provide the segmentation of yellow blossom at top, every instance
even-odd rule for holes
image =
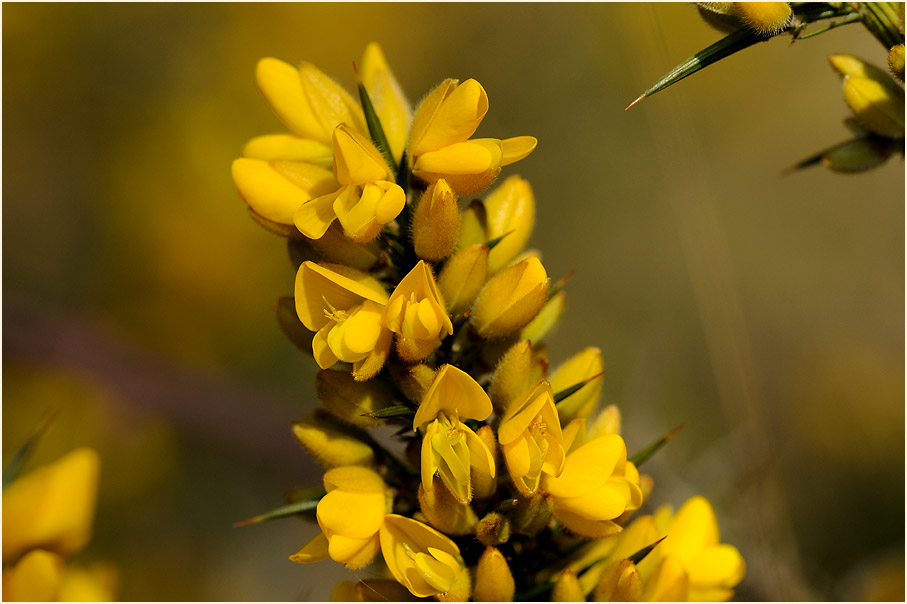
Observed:
[[[610,434],[593,440],[578,448],[567,456],[563,472],[558,476],[544,474],[541,487],[554,498],[554,515],[562,524],[575,533],[592,538],[607,537],[618,533],[622,529],[613,521],[626,511],[639,508],[644,499],[639,484],[639,475],[634,465],[627,461],[627,449],[622,437],[616,434]]]
[[[379,45],[373,42],[369,44],[364,51],[360,68],[361,81],[366,89],[386,137],[395,162],[400,163],[403,154],[412,117],[412,108],[389,66]]]
[[[532,495],[538,488],[542,472],[558,476],[564,470],[565,452],[560,423],[549,383],[543,380],[509,405],[498,429],[498,438],[510,475],[519,491],[525,495]]]
[[[28,549],[36,546],[65,555],[71,554],[81,549],[90,539],[96,501],[100,466],[100,461],[96,452],[87,448],[79,448],[51,464],[42,467],[16,480],[4,490],[2,511],[3,525],[2,556],[5,561],[12,560]]]
[[[393,171],[372,142],[345,124],[339,124],[334,131],[334,175],[340,188],[334,192],[311,199],[302,204],[294,215],[294,222],[302,234],[313,239],[322,237],[335,219],[339,220],[347,237],[358,242],[368,242],[376,237],[384,225],[394,219],[402,210],[405,203],[405,194],[402,188],[394,182]]]
[[[381,477],[370,469],[359,466],[348,466],[331,469],[325,474],[323,481],[327,494],[319,501],[316,511],[316,516],[322,532],[290,558],[301,563],[317,561],[328,556],[354,570],[370,563],[379,550],[378,530],[382,527],[389,500],[386,487]]]
[[[383,365],[390,348],[390,333],[383,328],[381,320],[388,294],[378,281],[364,273],[342,265],[320,264],[307,261],[302,263],[297,273],[295,289],[295,306],[300,320],[306,328],[316,332],[312,343],[315,360],[323,370],[339,361],[354,363],[353,375],[358,379],[368,379],[378,372]]]
[[[452,365],[444,365],[438,372],[416,413],[413,426],[422,429],[424,433],[421,455],[421,471],[422,485],[425,491],[432,491],[434,473],[439,473],[445,485],[458,501],[465,503],[472,499],[471,472],[475,471],[491,477],[495,477],[495,465],[491,453],[479,436],[459,420],[469,418],[479,420],[485,420],[492,412],[492,404],[484,390],[469,375]]]
[[[412,163],[412,173],[426,182],[433,182],[443,177],[458,194],[474,194],[482,191],[494,181],[503,166],[508,165],[526,157],[533,151],[537,143],[536,138],[525,136],[506,139],[470,139],[488,111],[488,97],[483,87],[473,78],[459,84],[456,79],[447,79],[437,86],[422,102],[416,111],[410,131],[408,150]]]
[[[389,569],[398,582],[407,587],[412,594],[418,597],[427,597],[445,594],[456,590],[465,592],[458,599],[467,600],[470,590],[468,572],[456,544],[440,532],[418,521],[396,514],[390,514],[385,517],[379,533],[382,553]],[[466,589],[461,589],[464,582]]]

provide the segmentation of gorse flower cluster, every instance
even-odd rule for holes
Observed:
[[[114,569],[103,564],[86,567],[69,565],[65,558],[80,551],[90,539],[95,510],[100,464],[98,454],[93,449],[81,448],[71,452],[55,462],[12,481],[3,491],[3,600],[8,601],[109,601],[113,599],[113,590],[116,579]]]
[[[563,313],[563,281],[552,283],[537,251],[525,249],[534,224],[535,199],[528,181],[509,174],[479,199],[472,198],[494,185],[503,168],[528,156],[536,147],[535,137],[472,138],[490,107],[488,96],[478,81],[445,79],[412,110],[377,45],[371,44],[358,66],[358,100],[308,62],[297,68],[272,58],[259,61],[256,78],[263,96],[291,133],[255,137],[232,167],[236,185],[257,221],[286,237],[296,271],[295,296],[278,302],[278,318],[287,335],[320,366],[315,388],[323,406],[292,426],[298,441],[324,466],[323,489],[297,491],[289,505],[266,517],[314,512],[320,533],[290,558],[303,564],[329,558],[355,571],[371,564],[374,577],[336,586],[335,600],[434,598],[443,600],[594,599],[601,600],[728,599],[745,572],[737,549],[721,544],[714,512],[705,498],[692,498],[673,515],[670,507],[633,519],[652,491],[653,479],[640,473],[621,435],[618,408],[597,409],[604,363],[599,349],[588,347],[550,371],[544,341]]]

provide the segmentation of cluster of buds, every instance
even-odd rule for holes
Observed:
[[[471,138],[489,109],[487,93],[476,80],[444,80],[412,111],[377,45],[370,44],[357,70],[359,102],[308,62],[296,68],[275,59],[263,59],[257,67],[258,88],[291,133],[254,138],[233,165],[234,180],[255,219],[286,238],[296,274],[294,297],[278,301],[278,319],[286,334],[320,366],[315,389],[323,406],[292,426],[299,443],[326,469],[322,489],[298,489],[287,506],[259,518],[314,512],[320,533],[289,558],[302,564],[329,558],[354,570],[370,565],[376,577],[337,585],[333,598],[340,600],[435,598],[447,601],[533,599],[728,599],[745,570],[737,549],[721,544],[712,507],[702,497],[689,501],[674,516],[668,508],[630,522],[652,491],[652,478],[640,474],[620,432],[620,414],[614,405],[598,411],[603,361],[599,349],[589,346],[551,371],[544,341],[564,311],[564,280],[552,283],[537,251],[525,249],[534,225],[535,199],[528,181],[509,175],[483,196],[504,167],[528,156],[536,147],[535,137]]]
[[[56,461],[15,479],[7,486],[8,473],[16,474],[18,469],[4,471],[3,514],[3,601],[112,601],[116,572],[108,565],[98,564],[88,567],[75,566],[68,563],[67,558],[83,549],[90,539],[96,503],[100,463],[97,453],[90,449],[80,447]]]

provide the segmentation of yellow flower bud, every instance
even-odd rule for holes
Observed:
[[[473,199],[462,213],[460,220],[460,232],[458,246],[462,249],[472,245],[482,245],[488,242],[487,231],[487,213],[483,202],[479,199]]]
[[[348,569],[354,570],[371,562],[379,548],[378,532],[382,527],[390,499],[388,490],[380,476],[370,469],[358,466],[332,468],[324,475],[323,482],[327,493],[318,504],[315,515],[322,532],[289,559],[301,563],[313,562],[329,556],[335,561],[345,564]]]
[[[860,124],[874,133],[890,138],[903,138],[905,133],[904,110],[904,91],[900,88],[896,91],[874,79],[853,75],[847,75],[844,79],[844,99]]]
[[[457,315],[463,313],[470,307],[486,281],[489,250],[485,245],[475,244],[457,250],[445,263],[441,271],[438,281],[438,286],[447,305],[448,312],[452,315]]]
[[[408,361],[416,361],[428,355],[439,344],[443,334],[449,335],[453,333],[453,327],[445,309],[444,300],[439,291],[429,265],[421,261],[401,280],[388,300],[382,321],[387,328],[398,335],[398,352],[411,352],[404,359]],[[401,350],[401,339],[408,341],[412,344],[411,348]]]
[[[563,438],[557,413],[548,381],[541,381],[509,405],[499,427],[498,438],[510,475],[519,491],[525,495],[531,495],[537,490],[542,473],[558,475],[564,470],[565,456]]]
[[[501,358],[492,376],[489,388],[489,395],[498,413],[503,413],[507,408],[507,406],[538,381],[532,381],[532,369],[533,359],[531,342],[527,340],[522,340],[507,350]]]
[[[553,513],[553,499],[546,493],[537,493],[519,501],[514,507],[511,515],[513,530],[518,533],[531,536],[541,531],[548,525]]]
[[[639,475],[634,465],[626,461],[626,446],[621,436],[612,434],[595,439],[570,453],[567,457],[563,472],[558,476],[544,474],[541,487],[554,497],[554,514],[558,521],[570,530],[580,535],[591,538],[601,538],[617,534],[622,529],[613,521],[629,509],[637,509],[642,503],[642,493],[639,486]]]
[[[479,559],[476,574],[474,601],[505,602],[513,601],[515,590],[515,584],[512,574],[506,561],[500,551],[493,547],[487,547]]]
[[[552,602],[572,602],[585,601],[585,595],[582,591],[580,584],[575,574],[569,569],[565,569],[558,577],[552,592]]]
[[[486,215],[486,224],[485,241],[505,236],[491,251],[489,257],[489,272],[494,274],[509,264],[525,247],[533,230],[535,214],[535,199],[529,182],[517,176],[511,176],[506,179],[486,197],[484,204]]]
[[[4,601],[33,601],[42,602],[57,601],[61,582],[65,569],[65,561],[59,554],[39,549],[35,549],[30,551],[19,560],[11,569],[3,571],[2,594]]]
[[[393,397],[387,387],[377,382],[357,382],[349,372],[341,371],[322,370],[317,374],[315,385],[318,396],[323,405],[333,416],[346,423],[363,428],[372,428],[383,424],[383,420],[362,416],[394,404]]]
[[[744,24],[757,33],[765,35],[775,34],[783,29],[790,23],[793,13],[788,2],[733,2],[733,12]]]
[[[408,365],[401,368],[395,365],[391,368],[398,371],[394,375],[394,379],[403,394],[411,401],[417,404],[422,401],[434,381],[437,371],[427,364],[422,363],[414,365]]]
[[[456,195],[444,179],[440,179],[428,186],[417,205],[412,220],[414,250],[419,257],[430,262],[437,262],[447,257],[455,248],[458,240],[459,218],[459,209]]]
[[[3,529],[2,554],[5,561],[14,559],[27,549],[37,546],[65,555],[74,553],[82,548],[90,538],[95,509],[100,468],[100,461],[96,452],[87,448],[80,448],[73,451],[53,463],[39,468],[13,482],[3,491],[2,520]]]
[[[316,412],[305,417],[306,419],[292,423],[293,432],[302,447],[323,466],[328,469],[341,466],[371,466],[374,462],[374,453],[370,445],[341,429],[330,421],[323,412]]]
[[[511,266],[495,275],[488,281],[480,293],[475,303],[472,316],[472,322],[481,337],[488,339],[503,338],[517,331],[531,321],[545,303],[547,296],[549,281],[545,269],[537,258],[529,258],[517,264]]]
[[[474,498],[481,500],[490,498],[497,492],[497,476],[496,472],[497,456],[497,444],[493,429],[487,425],[483,425],[476,433],[489,452],[492,460],[491,467],[496,469],[490,472],[484,472],[473,470],[471,475]]]
[[[534,344],[542,341],[556,326],[564,311],[566,294],[562,290],[555,293],[544,305],[536,316],[520,331],[520,338],[531,340]]]
[[[393,576],[413,594],[418,597],[427,597],[446,594],[457,588],[457,592],[462,591],[463,573],[467,572],[458,548],[454,542],[438,531],[415,520],[395,514],[387,514],[380,528],[380,545],[386,563]]]
[[[889,53],[888,62],[889,69],[893,76],[903,83],[904,82],[905,66],[905,44],[899,44],[891,48]]]
[[[473,532],[478,519],[470,506],[457,500],[447,489],[435,484],[433,489],[426,491],[420,484],[418,494],[418,498],[421,510],[429,524],[448,535],[465,535]],[[442,479],[435,477],[434,482],[438,483]]]
[[[558,393],[570,387],[599,375],[605,370],[600,349],[593,347],[588,347],[569,359],[559,366],[550,379],[552,391]],[[558,413],[563,426],[575,418],[589,418],[598,404],[603,382],[602,378],[597,378],[588,383],[580,389],[558,403]]]
[[[600,602],[639,602],[642,594],[642,581],[638,570],[633,562],[627,559],[623,559],[610,565],[604,570],[594,593],[594,600]]]

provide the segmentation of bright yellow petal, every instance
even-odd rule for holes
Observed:
[[[496,139],[474,139],[443,147],[435,151],[425,153],[418,157],[413,167],[413,174],[428,181],[432,182],[441,177],[464,174],[480,174],[501,167],[502,153],[501,142]]]
[[[309,330],[317,331],[330,321],[323,313],[329,309],[324,302],[339,310],[349,310],[366,299],[384,305],[387,301],[387,294],[380,282],[363,272],[341,265],[325,263],[317,264],[307,261],[302,263],[297,273],[295,288],[295,300],[297,313],[301,321]]]
[[[338,358],[331,349],[328,343],[328,338],[336,323],[330,321],[320,328],[316,333],[312,340],[313,354],[314,358],[321,369],[328,369],[338,362]]]
[[[306,99],[325,136],[330,140],[337,125],[341,123],[345,123],[358,132],[366,132],[364,117],[358,103],[348,92],[310,63],[304,62],[299,69],[299,76]]]
[[[323,533],[319,533],[298,551],[289,557],[290,560],[299,563],[306,563],[318,561],[328,557],[328,541]]]
[[[358,493],[383,493],[385,489],[384,481],[375,471],[359,466],[346,466],[332,469],[325,473],[323,480],[326,491],[330,492],[337,489]]]
[[[334,131],[333,137],[334,147],[334,164],[335,176],[338,183],[344,186],[351,185],[360,185],[380,180],[393,179],[394,175],[390,170],[381,154],[370,140],[359,134],[345,124],[340,124]]]
[[[546,487],[549,492],[556,497],[575,497],[596,491],[607,481],[619,461],[626,458],[626,447],[621,436],[612,434],[601,437],[586,444],[576,450],[568,456],[564,471],[560,476],[547,479]]]
[[[319,503],[317,509],[317,517],[320,524],[330,529],[333,533],[356,539],[367,539],[376,533],[381,525],[385,509],[385,500],[383,492],[379,493],[372,493],[352,492],[339,489],[335,489],[325,495]]]
[[[538,140],[534,137],[528,136],[520,136],[502,140],[503,156],[501,166],[509,165],[527,157],[536,148]]]
[[[389,67],[378,44],[370,43],[366,48],[362,59],[360,75],[380,121],[395,161],[400,162],[407,139],[409,126],[412,120],[412,112],[411,105]]]
[[[257,213],[269,220],[282,224],[293,224],[294,213],[306,202],[315,197],[326,194],[335,188],[333,175],[328,171],[313,165],[296,162],[284,162],[282,166],[276,162],[245,158],[235,159],[232,165],[232,177],[243,200]],[[278,168],[292,168],[292,171],[284,169]]]
[[[267,160],[290,160],[308,163],[330,171],[333,164],[333,151],[331,146],[317,141],[289,134],[274,134],[255,137],[246,144],[243,151],[243,155],[248,158]]]
[[[309,138],[330,145],[330,132],[325,132],[314,115],[305,95],[300,77],[299,70],[284,62],[273,58],[264,58],[259,61],[256,70],[256,77],[258,86],[266,100],[280,120],[292,131],[300,137]]]
[[[469,79],[458,86],[446,96],[433,115],[430,123],[411,151],[416,156],[467,140],[475,132],[488,110],[488,99],[484,89],[475,79]]]
[[[481,421],[489,417],[493,409],[490,399],[483,389],[471,376],[455,366],[447,364],[442,366],[436,374],[434,379],[416,413],[413,425],[414,429],[432,420],[442,411],[451,417],[458,414],[461,419],[471,418]]]
[[[726,544],[705,548],[689,565],[689,573],[691,586],[732,588],[742,581],[746,568],[745,563],[737,548]]]
[[[717,545],[720,539],[718,526],[716,517],[711,505],[704,497],[696,496],[684,503],[674,516],[667,531],[668,537],[659,546],[663,551],[664,555],[673,555],[687,565],[707,547]]]
[[[485,240],[490,240],[506,235],[489,253],[488,267],[489,273],[495,273],[510,263],[525,247],[533,230],[535,214],[535,201],[532,189],[528,181],[517,176],[510,176],[487,195],[485,202],[487,229]]]
[[[320,239],[326,233],[337,216],[334,207],[337,198],[345,193],[348,189],[342,189],[332,193],[314,198],[302,203],[292,214],[292,221],[303,235],[311,239]]]

